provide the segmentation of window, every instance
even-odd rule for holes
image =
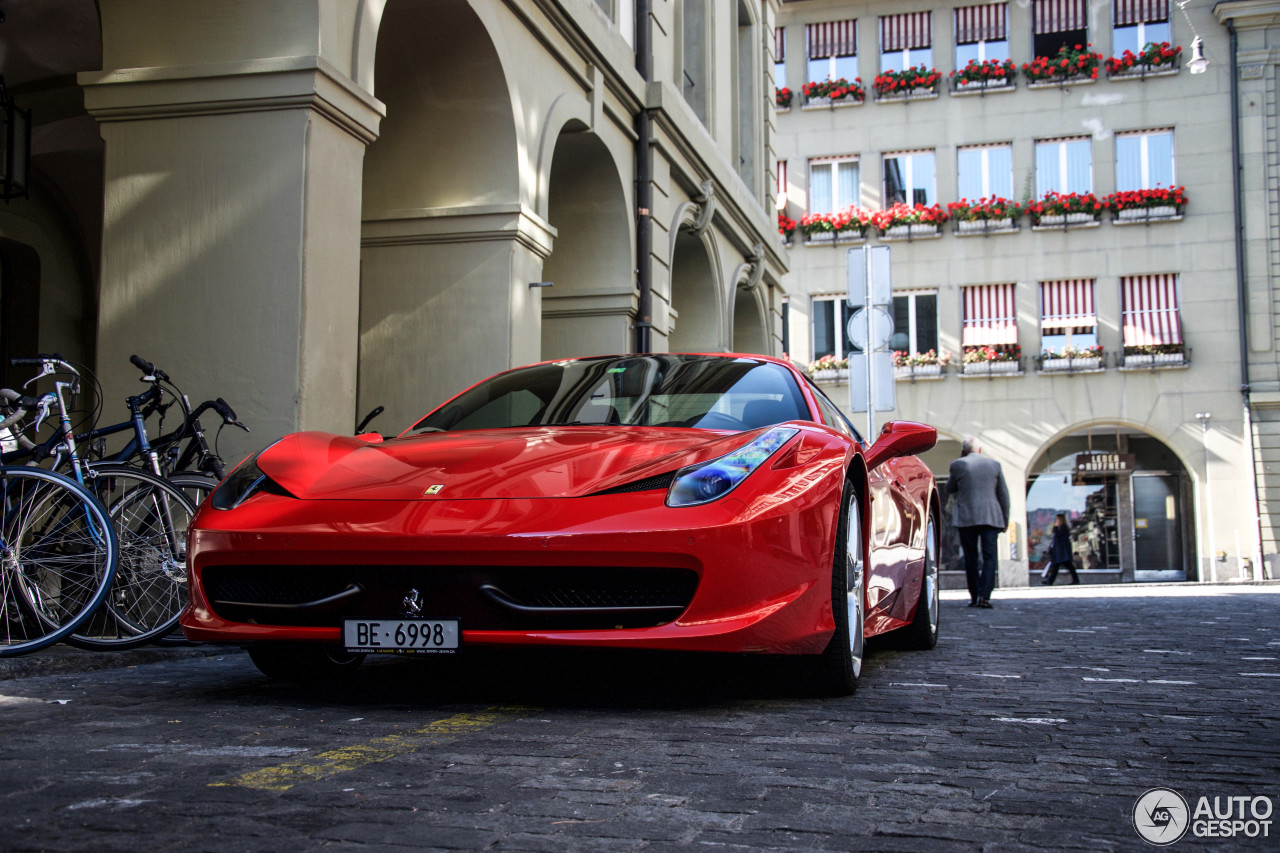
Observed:
[[[1063,46],[1073,50],[1077,44],[1084,48],[1088,44],[1087,23],[1087,0],[1034,0],[1033,7],[1034,45],[1034,56],[1054,57]]]
[[[1169,19],[1169,0],[1114,0],[1114,25],[1112,45],[1112,56],[1121,56],[1126,49],[1137,55],[1149,43],[1159,44],[1172,41]]]
[[[894,331],[889,346],[890,351],[922,354],[932,350],[936,352],[938,347],[937,294],[933,290],[895,294],[893,298]]]
[[[1042,197],[1050,191],[1066,194],[1092,192],[1091,141],[1089,137],[1036,141],[1036,178],[1037,194]]]
[[[1179,283],[1176,274],[1129,276],[1120,278],[1123,304],[1123,344],[1126,348],[1135,347],[1162,346],[1175,348],[1183,344],[1179,312]]]
[[[774,30],[774,81],[777,88],[786,87],[785,44],[785,28],[779,27]]]
[[[709,107],[708,36],[708,13],[706,0],[683,0],[681,23],[683,94],[686,101],[704,125],[708,124]]]
[[[828,158],[830,159],[811,160],[809,166],[809,213],[832,213],[844,210],[859,203],[859,161],[855,158]]]
[[[1068,347],[1080,350],[1097,345],[1097,321],[1094,306],[1094,294],[1095,282],[1091,279],[1047,281],[1040,283],[1041,305],[1041,350],[1059,352]]]
[[[880,17],[881,58],[880,69],[881,73],[894,72],[923,65],[929,67],[933,65],[931,42],[931,12],[919,12]]]
[[[973,347],[1003,347],[1017,344],[1017,325],[1015,309],[1015,284],[1001,284],[969,286],[963,288],[963,317],[962,346],[966,348]]]
[[[886,207],[898,203],[929,205],[936,203],[936,179],[935,156],[932,151],[886,153],[884,160],[884,203]]]
[[[958,193],[960,198],[969,201],[992,197],[1013,198],[1012,150],[1010,144],[994,144],[981,146],[962,147],[957,150],[957,166]]]
[[[843,78],[852,83],[858,76],[858,68],[856,44],[857,27],[855,19],[808,24],[806,28],[808,55],[808,69],[807,82],[821,82],[826,80]]]
[[[809,381],[809,389],[815,398],[824,422],[829,426],[844,434],[860,441],[861,437],[853,427],[846,417],[821,389]]]
[[[784,212],[787,206],[788,192],[787,161],[779,159],[776,163],[776,209]]]
[[[1129,191],[1159,187],[1173,187],[1175,180],[1172,129],[1116,134],[1116,190]]]
[[[1010,58],[1007,36],[1007,3],[994,3],[960,8],[955,10],[956,56],[955,68],[962,69],[971,61],[1005,60]]]
[[[597,4],[604,12],[617,26],[620,33],[627,43],[634,48],[635,15],[634,0],[596,0]]]
[[[848,338],[847,325],[850,313],[845,296],[832,296],[814,297],[812,304],[812,330],[813,360],[826,356],[832,356],[839,360],[848,357],[853,348]]]

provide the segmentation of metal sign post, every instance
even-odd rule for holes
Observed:
[[[867,412],[867,442],[874,439],[874,411],[892,411],[896,406],[892,359],[887,347],[894,330],[890,265],[890,248],[886,246],[851,248],[847,253],[848,284],[847,303],[854,310],[850,317],[847,330],[850,342],[862,351],[849,354],[850,412]]]

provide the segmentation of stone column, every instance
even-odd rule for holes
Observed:
[[[364,149],[376,136],[383,106],[321,55],[300,55],[159,65],[143,54],[137,34],[104,15],[104,71],[80,74],[87,110],[99,120],[105,144],[105,206],[97,362],[109,412],[116,412],[123,397],[141,389],[127,357],[135,352],[163,367],[195,401],[223,396],[255,432],[221,449],[228,459],[299,428],[350,432],[354,426],[358,336],[361,183]],[[194,14],[162,21],[178,44],[185,27],[196,27]],[[157,8],[143,3],[135,11],[136,24],[148,22]],[[268,54],[274,44],[251,46]],[[128,44],[112,45],[113,33]]]

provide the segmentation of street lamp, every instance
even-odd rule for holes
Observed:
[[[1205,474],[1205,500],[1208,547],[1210,572],[1212,581],[1217,582],[1216,550],[1214,538],[1213,505],[1209,467],[1209,453],[1207,441],[1207,435],[1210,421],[1212,416],[1210,412],[1197,412],[1195,416],[1200,422],[1202,429],[1202,447],[1204,456]]]
[[[1202,74],[1206,72],[1210,63],[1203,54],[1203,41],[1191,21],[1185,7],[1190,0],[1180,0],[1177,5],[1193,34],[1193,39],[1191,43],[1191,58],[1187,64],[1188,69],[1191,74]]]

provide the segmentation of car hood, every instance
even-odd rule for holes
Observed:
[[[326,433],[310,432],[288,435],[259,455],[257,465],[269,477],[297,498],[347,500],[442,500],[576,497],[603,491],[727,453],[755,437],[760,431],[728,435],[704,430],[627,427],[555,426],[426,434],[377,442]]]

